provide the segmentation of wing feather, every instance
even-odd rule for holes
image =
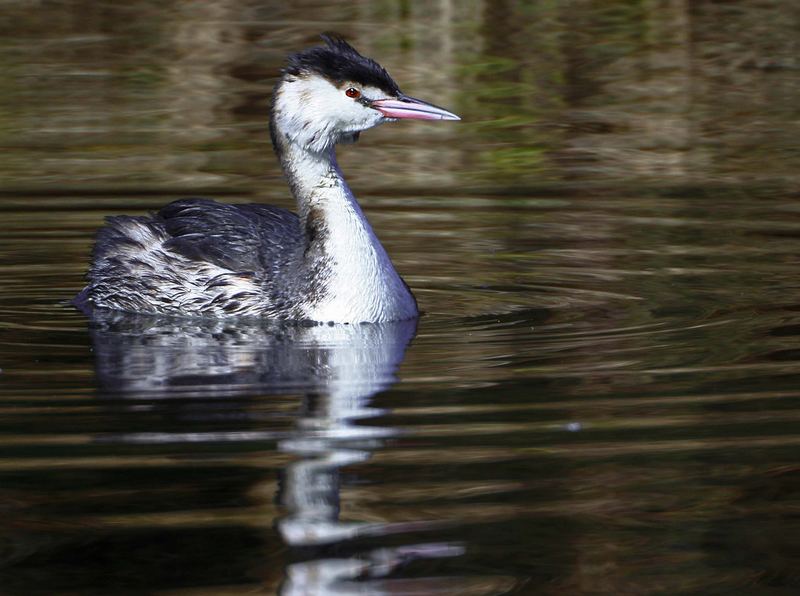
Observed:
[[[260,271],[273,269],[275,263],[285,259],[288,252],[296,246],[301,237],[298,217],[288,210],[267,205],[231,205],[200,198],[189,198],[172,202],[157,213],[156,218],[162,224],[169,239],[165,242],[164,247],[192,260],[209,262],[232,271]]]

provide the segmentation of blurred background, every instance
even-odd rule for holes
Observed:
[[[800,202],[800,3],[786,0],[359,0],[346,2],[245,0],[0,0],[0,594],[145,594],[170,596],[256,594],[797,594],[800,590],[798,424],[800,417]],[[381,240],[425,311],[416,328],[352,327],[340,337],[334,328],[267,329],[226,321],[89,320],[68,303],[83,285],[94,233],[106,215],[147,213],[180,196],[206,195],[229,201],[294,205],[271,150],[267,124],[270,93],[287,54],[317,44],[322,31],[335,31],[387,68],[405,92],[461,114],[462,122],[398,122],[368,132],[338,153],[342,169]]]
[[[793,188],[800,174],[798,80],[800,4],[775,0],[644,0],[480,1],[476,0],[312,2],[279,2],[243,0],[160,2],[145,0],[125,2],[5,0],[0,10],[0,150],[0,179],[4,192],[184,192],[193,188],[285,197],[266,131],[270,90],[287,53],[316,44],[319,31],[337,31],[388,69],[406,92],[451,108],[464,117],[459,126],[398,125],[362,136],[362,148],[344,151],[343,163],[355,188],[393,190],[405,187],[477,189],[624,188],[682,188],[762,186]]]

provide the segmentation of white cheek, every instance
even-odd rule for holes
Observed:
[[[299,88],[300,114],[312,121],[311,127],[316,128],[324,127],[336,130],[349,130],[353,123],[363,120],[367,111],[372,111],[347,96],[343,90],[320,78],[314,78],[303,82],[302,87]]]
[[[384,119],[378,111],[365,106],[355,99],[347,97],[343,88],[338,87],[319,77],[310,77],[297,79],[282,85],[278,99],[278,124],[288,139],[316,150],[322,150],[338,139],[341,134],[361,131],[380,124]],[[364,95],[368,97],[382,97],[382,92],[369,88],[364,90]]]
[[[375,126],[381,122],[382,116],[378,111],[365,106],[356,99],[347,97],[344,90],[332,87],[333,91],[324,98],[326,112],[323,117],[334,123],[334,127],[337,132],[357,132]],[[324,108],[320,106],[320,113]]]

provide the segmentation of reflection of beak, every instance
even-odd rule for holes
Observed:
[[[395,99],[385,99],[375,100],[370,103],[370,107],[376,109],[388,118],[401,119],[442,120],[460,120],[460,117],[444,109],[423,101],[407,96],[402,95]]]

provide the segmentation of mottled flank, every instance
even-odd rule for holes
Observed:
[[[138,312],[189,315],[254,315],[275,318],[303,318],[300,297],[307,304],[320,294],[320,284],[324,276],[319,262],[306,274],[303,265],[305,247],[297,216],[286,210],[266,205],[226,205],[208,199],[192,198],[173,202],[151,217],[120,216],[107,218],[107,225],[98,232],[88,286],[79,297],[80,302],[93,307]]]

